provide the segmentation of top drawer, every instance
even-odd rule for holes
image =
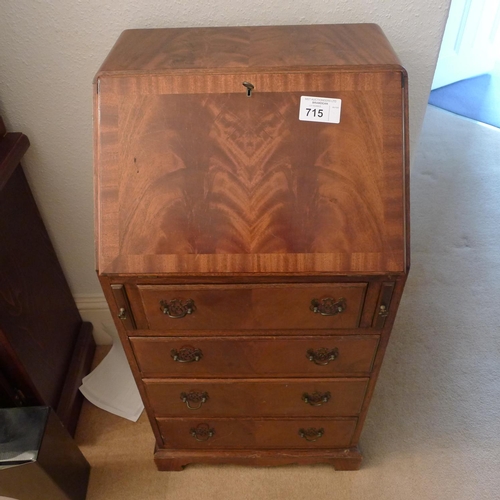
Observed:
[[[258,329],[339,329],[355,328],[358,326],[367,285],[363,283],[311,284],[235,285],[138,286],[149,328],[159,330],[235,330]]]

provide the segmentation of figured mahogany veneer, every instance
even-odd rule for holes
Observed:
[[[260,380],[250,379],[239,380],[223,379],[184,379],[178,380],[144,379],[145,386],[148,398],[158,417],[189,417],[276,416],[314,417],[325,416],[349,416],[359,414],[368,384],[368,378],[334,378],[301,380],[279,379]]]
[[[137,361],[138,367],[144,377],[185,377],[188,373],[192,376],[218,377],[222,376],[237,377],[299,376],[324,376],[348,374],[353,375],[366,375],[371,372],[379,340],[378,335],[364,336],[329,336],[289,337],[233,337],[141,338],[130,337],[130,341]],[[180,350],[186,346],[190,346],[201,351],[202,357],[198,362],[183,363],[175,362],[172,357],[172,350]],[[308,350],[318,351],[324,348],[330,350],[337,349],[336,358],[323,366],[308,359]]]
[[[343,25],[129,30],[122,33],[95,78],[95,143],[96,254],[99,277],[145,405],[156,439],[155,461],[160,470],[178,470],[192,462],[263,465],[328,463],[341,470],[359,469],[362,457],[357,447],[409,268],[407,74],[378,25]],[[299,121],[301,96],[341,99],[340,123]]]
[[[254,285],[168,286],[138,286],[146,315],[149,328],[154,329],[180,330],[257,329],[311,329],[354,328],[358,326],[366,287],[364,283],[328,285],[315,284],[301,285]],[[192,300],[196,309],[195,314],[189,314],[181,321],[177,318],[172,319],[158,306],[161,301],[167,304],[173,299],[185,302]],[[319,301],[329,297],[335,300],[344,299],[345,309],[342,313],[331,316],[324,316],[311,310],[311,301],[315,299]]]
[[[221,419],[212,418],[207,419],[157,418],[164,445],[176,449],[220,449],[257,448],[264,449],[289,447],[293,449],[312,448],[349,448],[356,425],[356,418],[320,419],[233,419],[229,418]],[[310,433],[304,432],[309,439],[300,436],[300,430],[311,431]],[[205,429],[212,430],[212,436],[205,436]],[[193,429],[199,431],[197,440],[193,435]]]
[[[387,43],[378,43],[388,57],[384,64],[375,68],[359,65],[361,53],[351,56],[353,42],[363,39],[364,46],[384,39],[378,27],[367,25],[360,27],[317,27],[182,30],[143,33],[140,49],[143,53],[134,61],[127,52],[141,35],[136,31],[124,33],[97,76],[99,91],[96,100],[100,118],[96,123],[96,162],[98,177],[97,234],[99,271],[104,274],[229,273],[404,272],[405,266],[404,170],[400,168],[404,160],[403,112],[404,100],[402,85],[405,74]],[[300,95],[342,98],[342,127],[297,120]],[[309,58],[319,50],[330,53],[321,67]],[[251,81],[256,89],[248,100],[241,81]],[[301,38],[309,41],[292,57],[289,51]],[[208,47],[219,50],[225,43],[224,58],[217,52],[206,56]],[[287,57],[273,51],[288,44]],[[160,38],[166,43],[158,55],[152,52],[154,46],[160,47]],[[287,71],[277,69],[288,59],[292,65]],[[224,63],[231,51],[237,65]],[[375,44],[370,52],[379,55]]]

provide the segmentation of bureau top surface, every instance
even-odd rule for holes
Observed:
[[[99,71],[95,107],[96,238],[98,272],[102,274],[119,275],[340,274],[405,273],[408,263],[408,174],[406,76],[378,25],[323,26],[136,30],[124,32]],[[304,120],[303,96],[313,98],[313,108],[323,98],[339,104],[337,119],[329,122]],[[250,81],[255,89],[249,98],[241,82]],[[282,69],[296,65],[295,71]]]
[[[347,24],[339,25],[267,26],[244,27],[144,29],[124,31],[99,70],[98,75],[182,70],[221,69],[235,71],[248,68],[271,68],[322,67],[376,65],[400,65],[399,61],[381,29],[376,24]]]

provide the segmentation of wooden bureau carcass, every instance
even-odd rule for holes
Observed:
[[[362,24],[297,26],[127,30],[120,37],[95,77],[95,178],[97,271],[156,437],[155,461],[159,470],[179,470],[189,463],[227,463],[261,465],[329,463],[341,470],[359,469],[361,458],[358,443],[409,269],[408,105],[406,73],[378,25]]]

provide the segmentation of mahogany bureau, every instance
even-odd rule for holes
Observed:
[[[374,24],[344,25],[128,30],[120,36],[95,78],[96,245],[98,274],[147,411],[156,440],[155,462],[160,470],[179,470],[191,462],[265,465],[329,463],[342,470],[359,468],[361,461],[358,443],[409,269],[408,156],[407,75],[380,28]]]

